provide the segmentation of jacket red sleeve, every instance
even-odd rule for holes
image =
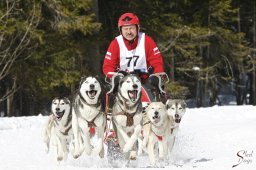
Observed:
[[[104,59],[103,66],[103,72],[106,76],[108,74],[106,73],[112,72],[116,72],[119,67],[119,59],[120,61],[119,54],[119,47],[118,43],[116,39],[113,39],[108,48],[107,52]],[[111,77],[113,76],[108,76]]]
[[[148,67],[151,66],[154,68],[154,73],[164,72],[164,69],[162,56],[156,44],[152,38],[150,36],[146,35],[145,38],[145,47],[146,55],[147,65]]]

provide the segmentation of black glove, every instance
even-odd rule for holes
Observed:
[[[112,78],[114,78],[113,82],[114,80],[114,86],[113,93],[116,93],[118,89],[118,87],[120,80],[125,76],[119,75],[116,76]],[[121,74],[122,74],[122,73],[121,72]]]
[[[162,80],[158,80],[160,79],[156,76],[150,76],[147,80],[148,84],[152,86],[154,87],[152,88],[159,90],[157,91],[161,91],[159,89],[159,83],[161,82],[158,82]]]

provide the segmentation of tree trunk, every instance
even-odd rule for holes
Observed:
[[[91,44],[90,53],[91,54],[90,58],[92,58],[93,62],[91,62],[93,66],[93,68],[97,74],[103,73],[102,72],[102,67],[101,58],[102,60],[104,56],[101,56],[100,53],[99,46],[100,42],[99,41],[95,39],[95,42]],[[98,0],[94,0],[93,3],[93,11],[95,14],[96,21],[99,21],[99,15]],[[100,72],[97,71],[100,70]]]
[[[6,112],[7,116],[8,117],[14,116],[13,99],[13,94],[12,94],[8,96],[7,99],[7,114]],[[7,92],[9,92],[11,90],[10,87],[7,87]]]
[[[7,99],[7,112],[6,114],[8,117],[15,116],[14,111],[14,107],[15,109],[14,105],[13,100],[14,102],[14,96],[17,86],[17,79],[15,76],[13,79],[13,86],[8,85],[10,86],[7,87],[7,91],[6,89],[8,95],[6,101]]]

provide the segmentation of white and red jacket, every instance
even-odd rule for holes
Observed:
[[[110,44],[106,53],[103,65],[103,71],[105,75],[110,72],[114,72],[122,70],[123,71],[128,71],[130,72],[137,69],[146,72],[150,66],[154,68],[154,73],[164,72],[162,56],[156,44],[152,38],[144,33],[139,32],[138,36],[132,43],[125,39],[124,39],[122,35],[117,36]]]

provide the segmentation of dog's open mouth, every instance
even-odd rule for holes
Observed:
[[[89,90],[91,91],[86,91],[87,96],[91,99],[94,99],[97,93],[97,91],[95,90]]]
[[[63,112],[56,112],[55,115],[57,120],[59,120],[63,117],[65,110],[61,111]]]
[[[160,120],[160,116],[155,115],[155,116],[152,117],[154,121],[154,123],[156,123],[157,124]]]
[[[128,95],[131,100],[131,101],[135,102],[137,98],[138,94],[138,90],[128,90]]]
[[[176,118],[175,121],[175,123],[180,123],[181,119],[182,118]]]

